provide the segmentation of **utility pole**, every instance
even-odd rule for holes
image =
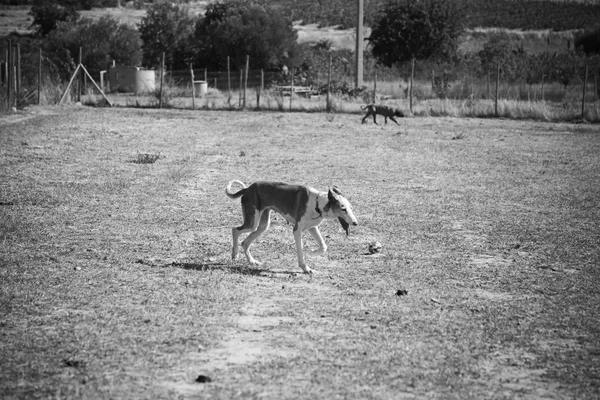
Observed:
[[[364,9],[364,0],[357,0],[357,15],[356,38],[356,76],[355,85],[357,89],[363,86],[363,31]]]

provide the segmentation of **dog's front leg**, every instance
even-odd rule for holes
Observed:
[[[313,227],[308,230],[311,235],[317,243],[319,247],[319,249],[311,252],[311,255],[315,255],[316,256],[321,255],[327,252],[327,247],[318,227]]]
[[[302,235],[302,231],[300,228],[296,227],[293,234],[294,234],[297,252],[298,264],[299,266],[305,273],[312,274],[313,271],[306,265],[304,258],[303,248]]]

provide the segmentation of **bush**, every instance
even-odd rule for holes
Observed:
[[[421,60],[433,58],[444,60],[454,58],[458,42],[458,38],[463,30],[463,10],[452,0],[421,0],[403,1],[389,0],[385,6],[380,18],[376,21],[369,39],[372,46],[372,52],[379,62],[387,67],[409,61],[414,58]]]
[[[59,68],[63,73],[63,78],[68,76],[68,70],[72,72],[79,61],[79,49],[82,48],[83,54],[83,63],[90,73],[106,69],[113,59],[118,64],[136,66],[141,62],[141,46],[139,34],[135,29],[109,16],[104,16],[97,20],[82,18],[76,23],[61,23],[46,39],[44,44],[45,48],[44,52]]]
[[[197,63],[203,66],[220,69],[225,68],[228,55],[233,68],[245,68],[246,56],[249,55],[253,68],[272,69],[285,65],[291,68],[299,65],[301,61],[301,50],[297,43],[297,33],[293,28],[292,20],[285,17],[274,7],[266,5],[262,6],[254,3],[242,0],[226,0],[210,3],[204,16],[198,20],[194,35],[197,45]]]
[[[160,66],[163,52],[165,55],[165,64],[173,69],[189,69],[189,64],[193,59],[193,47],[191,41],[194,25],[194,19],[189,14],[188,9],[169,2],[160,2],[152,5],[147,11],[139,26],[139,31],[142,42],[143,58],[143,64],[148,67],[155,67]]]
[[[42,36],[46,36],[55,29],[60,22],[75,21],[80,17],[74,6],[67,4],[60,4],[56,1],[40,0],[35,0],[29,13],[33,18],[32,26],[37,26],[37,33]]]

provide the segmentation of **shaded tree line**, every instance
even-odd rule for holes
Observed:
[[[226,70],[228,61],[232,69],[245,68],[246,56],[250,56],[253,69],[277,70],[284,66],[295,69],[306,80],[319,81],[319,73],[325,73],[328,68],[329,56],[333,55],[333,70],[339,76],[354,74],[353,53],[347,50],[335,50],[326,40],[312,46],[298,44],[291,18],[287,17],[280,7],[267,4],[262,0],[222,0],[210,3],[202,16],[192,16],[185,5],[164,1],[155,3],[148,8],[146,15],[137,27],[121,23],[108,16],[95,20],[80,17],[74,0],[32,0],[31,13],[38,28],[36,36],[20,40],[28,43],[27,48],[36,43],[43,49],[44,57],[53,63],[58,74],[67,79],[79,61],[79,50],[83,49],[83,63],[93,73],[105,68],[114,61],[122,65],[140,65],[151,68],[159,66],[164,52],[168,69],[187,70],[191,62],[197,68],[208,68],[212,70]],[[497,64],[502,63],[503,79],[514,81],[523,79],[531,83],[542,81],[557,81],[566,85],[577,76],[579,66],[587,61],[582,52],[558,54],[529,55],[518,49],[512,50],[507,38],[501,35],[493,36],[480,53],[461,55],[456,52],[459,37],[465,26],[465,13],[460,0],[388,0],[382,6],[380,15],[373,28],[365,58],[365,74],[372,75],[378,71],[380,78],[402,74],[411,59],[427,60],[433,67],[459,71],[468,71],[475,76],[483,76],[495,70]],[[600,35],[599,29],[586,34],[575,44],[592,54],[598,54]],[[47,20],[54,24],[46,26]]]

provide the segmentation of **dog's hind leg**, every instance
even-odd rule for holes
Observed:
[[[271,211],[267,209],[268,210],[264,210],[260,216],[260,221],[258,225],[254,231],[242,242],[242,247],[247,258],[249,263],[253,265],[261,265],[262,263],[253,258],[250,252],[250,247],[253,242],[265,231],[269,228],[270,224],[270,217]],[[258,214],[256,217],[258,220]]]
[[[232,228],[232,260],[236,260],[239,250],[239,236],[242,234],[251,232],[257,229],[259,223],[260,213],[246,198],[242,198],[242,210],[244,222],[241,226]]]
[[[321,255],[327,252],[327,247],[318,227],[314,227],[307,230],[309,231],[309,232],[314,239],[317,243],[319,247],[319,249],[311,252],[311,255]]]

